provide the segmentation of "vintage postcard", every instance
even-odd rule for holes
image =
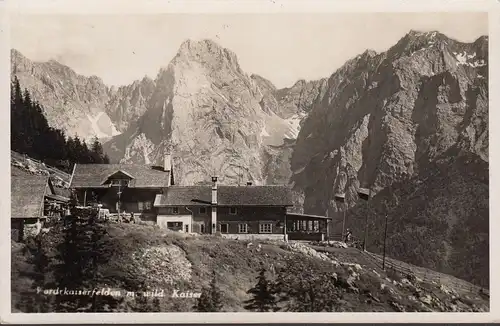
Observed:
[[[343,321],[439,321],[493,321],[491,241],[490,184],[490,113],[490,81],[495,74],[489,60],[498,29],[498,3],[490,2],[411,6],[380,1],[285,2],[271,1],[144,2],[14,1],[3,4],[2,62],[5,72],[1,101],[11,110],[4,110],[5,156],[6,181],[3,206],[6,256],[4,322],[163,321],[169,322]]]

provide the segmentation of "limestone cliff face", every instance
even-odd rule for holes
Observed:
[[[78,74],[68,67],[53,60],[46,62],[34,62],[26,58],[19,51],[11,50],[11,77],[17,76],[22,88],[27,88],[33,98],[39,102],[44,107],[46,116],[50,126],[64,129],[71,136],[77,135],[87,139],[94,136],[103,137],[110,137],[119,133],[106,112],[105,106],[113,95],[110,89],[97,76],[86,77]]]
[[[111,89],[113,95],[106,104],[106,112],[114,123],[117,129],[121,132],[125,131],[131,122],[138,120],[147,110],[147,104],[155,88],[155,84],[153,80],[147,76],[140,80],[135,80],[132,84]]]
[[[256,183],[265,183],[269,181],[264,167],[268,165],[267,148],[271,146],[278,147],[284,145],[284,139],[297,134],[297,127],[278,115],[274,97],[275,87],[269,82],[263,84],[264,78],[257,79],[248,75],[242,70],[234,53],[209,40],[205,40],[197,42],[188,40],[181,45],[178,53],[166,67],[161,69],[154,83],[155,87],[145,106],[145,113],[135,122],[130,124],[123,134],[112,139],[105,146],[112,159],[127,162],[142,162],[147,163],[160,162],[166,150],[173,154],[176,171],[176,182],[183,184],[206,182],[210,175],[219,175],[222,182],[230,184],[250,180]],[[279,179],[287,183],[286,177]],[[264,104],[267,100],[271,104]]]
[[[279,114],[285,118],[289,118],[295,115],[299,115],[305,117],[318,99],[323,97],[326,91],[327,83],[327,79],[326,78],[315,81],[298,80],[292,87],[278,90],[275,94],[275,96],[279,104]]]
[[[488,161],[488,74],[487,39],[483,37],[470,44],[460,43],[438,33],[421,33],[412,31],[385,53],[378,54],[368,51],[350,60],[329,78],[326,93],[320,101],[314,104],[300,131],[292,158],[293,181],[295,186],[305,191],[304,210],[320,214],[333,213],[338,210],[333,199],[336,193],[346,193],[350,207],[357,201],[356,188],[360,186],[372,189],[375,193],[394,182],[409,178],[427,167],[430,162],[456,144],[478,155],[484,160]]]

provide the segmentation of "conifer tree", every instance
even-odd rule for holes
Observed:
[[[248,310],[263,312],[274,311],[278,311],[279,309],[277,306],[275,297],[272,292],[270,282],[266,278],[265,274],[266,270],[262,267],[259,274],[257,277],[257,283],[254,287],[247,291],[247,293],[252,295],[253,297],[245,302],[244,308]]]
[[[214,271],[210,284],[208,288],[203,288],[202,290],[201,297],[197,301],[194,307],[196,311],[201,312],[216,312],[220,311],[223,307],[222,300],[222,294],[217,285],[215,272]]]
[[[44,113],[43,107],[34,99],[27,89],[22,91],[18,78],[14,77],[11,83],[11,149],[18,152],[43,161],[52,165],[65,168],[67,173],[71,173],[71,167],[76,163],[109,163],[109,159],[104,153],[102,145],[96,138],[91,144],[87,144],[77,136],[67,139],[62,130],[50,127]]]

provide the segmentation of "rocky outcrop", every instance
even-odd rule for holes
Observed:
[[[350,206],[354,205],[357,199],[356,190],[359,186],[370,188],[375,193],[394,182],[407,179],[427,167],[430,162],[456,144],[477,154],[484,160],[488,161],[487,48],[487,38],[481,38],[470,44],[460,43],[438,33],[420,33],[412,31],[385,53],[378,54],[368,51],[350,60],[330,77],[325,95],[313,108],[304,123],[297,140],[292,159],[293,180],[296,186],[305,190],[305,210],[319,214],[337,211],[336,203],[332,200],[337,193],[345,193]]]
[[[130,124],[139,119],[147,110],[147,104],[155,88],[155,82],[150,78],[146,76],[141,81],[137,80],[132,83],[133,84],[111,89],[112,96],[105,106],[106,111],[110,118],[114,123],[117,129],[122,132],[128,128]]]
[[[311,110],[314,104],[318,99],[323,97],[326,91],[327,83],[327,78],[314,81],[299,80],[291,87],[278,90],[274,93],[278,103],[279,110],[278,114],[284,118],[290,118],[296,115],[303,117]]]
[[[461,43],[436,32],[422,33],[412,31],[386,52],[378,54],[369,50],[350,60],[330,77],[325,95],[313,106],[300,131],[291,160],[292,178],[295,188],[304,190],[304,211],[341,218],[343,208],[334,201],[335,195],[345,193],[348,208],[358,204],[357,190],[361,186],[372,190],[372,194],[382,193],[370,200],[370,207],[383,204],[382,190],[394,184],[394,192],[408,188],[398,205],[386,209],[394,225],[390,254],[418,265],[427,266],[474,280],[486,277],[487,254],[479,254],[476,248],[487,248],[488,202],[474,198],[487,198],[488,188],[486,183],[477,184],[474,178],[468,178],[465,171],[471,160],[480,162],[475,165],[476,173],[487,179],[488,151],[488,38],[482,37],[472,43]],[[367,213],[373,220],[368,228],[375,233],[371,243],[373,250],[381,250],[380,243],[383,232],[385,212],[361,211],[359,203],[347,216],[347,224],[362,238]],[[483,271],[478,278],[463,270],[456,259],[457,252],[464,254],[463,259],[473,261],[477,269]],[[474,249],[464,249],[472,242],[455,238],[458,230],[474,230],[480,234],[474,243]],[[480,227],[473,226],[472,215],[481,220]],[[421,199],[410,200],[417,191]],[[430,173],[432,169],[441,171],[439,176]],[[417,238],[420,242],[408,241]]]
[[[161,162],[163,156],[167,151],[173,154],[177,177],[176,182],[180,184],[194,184],[207,181],[210,175],[219,174],[222,182],[230,184],[250,180],[256,183],[288,183],[291,174],[289,166],[293,140],[298,135],[299,123],[295,116],[300,112],[288,108],[289,114],[284,117],[275,96],[279,92],[272,83],[256,75],[249,76],[242,70],[234,53],[221,47],[211,40],[193,41],[188,40],[181,45],[178,53],[167,66],[159,72],[149,99],[145,102],[143,115],[136,122],[131,122],[121,135],[115,137],[104,146],[112,160],[145,163]]]

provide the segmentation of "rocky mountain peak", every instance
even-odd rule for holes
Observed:
[[[241,71],[236,54],[230,50],[221,46],[211,39],[193,40],[189,39],[182,43],[177,53],[176,57],[172,60],[171,65],[189,62],[197,62],[215,69],[219,69],[222,64],[227,64],[237,70]]]

